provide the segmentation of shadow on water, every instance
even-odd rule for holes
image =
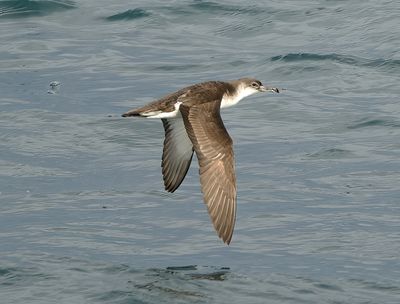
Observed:
[[[210,300],[207,290],[215,283],[219,284],[226,280],[229,273],[229,268],[205,266],[201,267],[195,265],[177,266],[139,270],[123,264],[119,265],[95,265],[66,258],[60,258],[58,262],[50,259],[50,261],[42,261],[46,266],[46,272],[42,271],[43,267],[38,266],[20,267],[13,266],[0,268],[0,290],[4,291],[6,297],[8,291],[10,292],[16,288],[29,291],[33,287],[43,298],[43,303],[50,303],[54,296],[53,291],[46,289],[46,285],[53,281],[61,282],[66,289],[56,296],[61,299],[70,297],[69,292],[77,292],[87,300],[91,300],[110,303],[158,303],[162,298],[164,303],[185,303],[193,301],[208,302],[204,300]]]
[[[356,303],[366,303],[368,299],[377,298],[385,294],[386,299],[396,295],[400,291],[399,287],[383,282],[366,281],[357,279],[349,279],[342,282],[325,279],[313,279],[303,276],[295,276],[273,273],[266,273],[250,277],[226,267],[188,265],[160,268],[138,269],[125,264],[108,265],[66,258],[38,257],[34,265],[0,267],[0,289],[5,298],[21,302],[26,294],[35,293],[35,299],[43,303],[52,303],[55,298],[61,303],[68,301],[90,303],[94,302],[115,303],[256,303],[350,303],[347,299],[355,297],[354,290],[358,290]],[[63,287],[59,289],[47,288],[55,282]],[[20,293],[15,293],[16,288]],[[321,297],[326,300],[321,302]]]
[[[62,1],[40,1],[18,0],[12,1],[0,1],[0,18],[11,18],[22,17],[41,16],[50,14],[54,12],[66,10],[76,8],[76,4],[75,1],[66,0]]]
[[[168,267],[164,269],[151,269],[147,270],[147,278],[154,278],[144,284],[134,284],[133,286],[138,289],[153,294],[158,294],[160,298],[167,298],[171,297],[171,300],[194,300],[203,299],[208,297],[202,288],[197,287],[202,286],[208,285],[194,282],[196,281],[204,280],[207,281],[217,281],[222,282],[226,280],[229,273],[229,268],[224,267],[220,268],[216,267],[199,267],[195,265],[190,265],[186,266],[178,266]]]

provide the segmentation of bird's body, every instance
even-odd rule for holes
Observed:
[[[196,153],[199,164],[200,181],[205,203],[215,228],[219,236],[225,243],[229,244],[232,237],[236,214],[236,181],[232,140],[226,130],[220,115],[220,108],[231,106],[237,103],[243,98],[260,91],[270,91],[279,92],[278,88],[265,88],[260,81],[249,78],[245,78],[228,82],[212,81],[196,84],[182,89],[142,107],[129,111],[121,116],[140,116],[150,118],[158,118],[162,119],[165,132],[164,146],[162,160],[162,170],[165,188],[168,192],[174,192],[181,184],[189,168],[194,151]]]

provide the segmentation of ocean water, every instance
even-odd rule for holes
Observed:
[[[0,303],[363,303],[400,303],[400,22],[398,1],[325,0],[233,1],[45,1],[0,1]],[[281,94],[258,94],[244,100],[234,108],[223,109],[223,119],[235,145],[238,192],[238,210],[236,227],[231,246],[224,245],[215,234],[202,201],[196,160],[179,190],[170,195],[163,190],[160,166],[163,132],[160,120],[122,119],[120,114],[190,84],[205,80],[229,80],[247,76],[259,78],[263,83],[285,89]]]

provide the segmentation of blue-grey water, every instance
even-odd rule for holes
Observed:
[[[217,1],[60,1],[0,0],[0,303],[343,303],[400,303],[400,1],[329,0]],[[247,98],[235,107],[223,110],[223,119],[235,144],[238,191],[237,223],[231,246],[224,245],[214,232],[201,197],[196,160],[179,190],[171,195],[163,191],[160,163],[164,130],[159,120],[123,119],[120,114],[190,84],[205,80],[228,80],[247,76],[258,78],[266,84],[286,89],[280,94],[260,94]]]

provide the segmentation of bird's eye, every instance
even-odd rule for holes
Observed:
[[[259,86],[258,83],[254,82],[251,84],[252,87],[257,88]]]

